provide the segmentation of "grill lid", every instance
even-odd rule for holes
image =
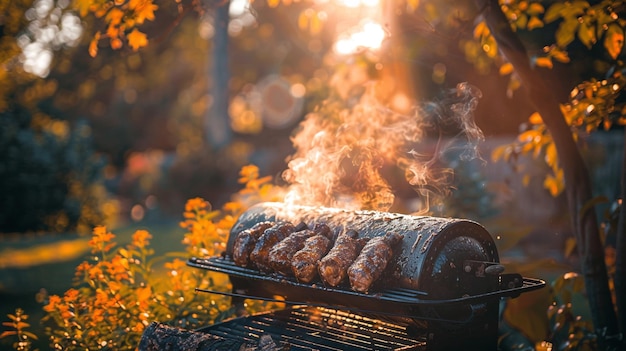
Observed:
[[[226,255],[232,255],[235,239],[238,233],[253,226],[258,223],[267,221],[276,222],[285,221],[293,223],[305,223],[310,228],[319,223],[327,224],[337,234],[341,231],[350,229],[358,232],[360,238],[370,238],[392,232],[402,235],[403,239],[382,278],[377,282],[378,287],[399,287],[422,291],[428,293],[428,298],[446,299],[492,291],[494,287],[483,284],[461,285],[462,267],[464,260],[470,260],[497,263],[499,259],[495,244],[491,236],[484,227],[475,222],[463,219],[408,215],[374,211],[356,211],[333,208],[286,205],[282,203],[261,203],[250,208],[240,216],[231,231],[226,250]]]

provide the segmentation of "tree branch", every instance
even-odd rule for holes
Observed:
[[[619,350],[622,344],[613,337],[619,334],[616,317],[608,284],[608,277],[604,259],[604,251],[600,240],[596,215],[592,209],[582,212],[586,205],[592,199],[591,184],[588,171],[569,128],[560,110],[560,102],[554,93],[558,90],[542,77],[541,73],[532,67],[525,47],[517,35],[513,32],[507,19],[501,11],[497,0],[475,0],[478,9],[484,9],[483,16],[502,53],[514,67],[519,76],[532,104],[541,115],[554,141],[564,173],[566,193],[571,217],[571,221],[575,235],[591,311],[593,324],[598,335],[598,345],[601,350]]]

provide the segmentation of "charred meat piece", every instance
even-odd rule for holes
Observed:
[[[354,262],[350,266],[347,271],[351,287],[354,291],[366,293],[371,286],[380,276],[393,256],[393,247],[402,240],[402,236],[396,233],[386,233],[385,235],[372,238],[367,242]]]
[[[318,264],[321,258],[327,254],[332,245],[333,234],[331,230],[326,224],[320,223],[314,225],[313,229],[314,235],[306,240],[302,249],[295,253],[292,258],[291,267],[293,273],[298,281],[308,283],[314,280],[318,273]]]
[[[359,253],[359,246],[358,233],[353,230],[349,230],[339,235],[334,245],[327,255],[319,262],[318,272],[323,281],[327,284],[334,287],[340,284],[345,278],[347,269],[352,263]]]
[[[243,267],[247,267],[250,263],[249,258],[250,254],[254,248],[258,239],[263,233],[267,229],[273,226],[274,223],[267,221],[263,222],[260,222],[249,228],[238,233],[233,244],[233,259],[236,265]]]
[[[269,264],[274,271],[286,275],[291,275],[291,264],[293,256],[296,252],[303,248],[306,240],[316,234],[312,230],[307,229],[295,232],[290,235],[271,248],[268,255]]]
[[[331,246],[331,240],[323,234],[318,234],[306,239],[306,240],[302,249],[295,253],[293,257],[292,256],[291,268],[298,281],[308,283],[312,281],[318,275],[318,263],[322,257],[327,254]]]
[[[333,240],[333,234],[329,226],[325,224],[321,223],[318,223],[314,225],[313,230],[314,231],[316,235],[322,235],[326,237],[330,240]]]
[[[287,237],[295,231],[294,225],[288,222],[281,222],[265,230],[262,235],[258,239],[254,248],[250,254],[250,261],[260,270],[266,272],[271,272],[271,267],[269,264],[269,251],[278,243]]]

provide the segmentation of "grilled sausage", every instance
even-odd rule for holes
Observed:
[[[318,275],[318,263],[322,257],[327,254],[331,246],[331,241],[328,237],[318,234],[307,239],[304,244],[303,248],[294,254],[291,264],[291,268],[298,281],[308,283],[312,281]]]
[[[276,245],[270,249],[268,258],[269,264],[274,271],[286,275],[292,275],[291,265],[292,259],[295,253],[304,247],[305,241],[316,234],[313,231],[305,228],[305,230],[294,232]]]
[[[327,255],[323,257],[319,263],[318,272],[324,283],[334,287],[340,284],[345,278],[347,269],[352,263],[359,253],[359,241],[357,240],[358,234],[355,230],[349,230],[339,235],[334,245]]]
[[[295,231],[294,225],[288,222],[281,222],[265,230],[256,242],[255,246],[250,255],[250,259],[255,266],[260,270],[266,272],[271,272],[271,267],[269,264],[269,252],[271,248]]]
[[[258,239],[266,229],[270,228],[274,223],[266,221],[264,222],[260,222],[248,229],[238,233],[233,244],[233,259],[236,265],[243,267],[247,267],[250,262],[249,258],[250,254],[254,248]]]
[[[355,291],[366,293],[371,286],[380,276],[393,256],[393,247],[402,240],[402,236],[396,233],[386,233],[385,235],[372,238],[367,242],[354,262],[350,266],[347,271],[351,287]]]

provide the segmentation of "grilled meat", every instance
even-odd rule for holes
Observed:
[[[269,263],[269,253],[272,247],[287,237],[295,231],[294,225],[288,222],[281,222],[265,230],[262,235],[258,239],[254,248],[250,254],[250,260],[260,271],[269,272],[271,271],[271,267]]]
[[[327,237],[321,234],[317,234],[307,239],[304,244],[303,248],[294,254],[291,264],[291,268],[298,281],[308,283],[312,281],[318,274],[318,263],[322,257],[327,254],[331,246],[331,240]]]
[[[322,235],[326,237],[330,240],[333,240],[333,234],[329,226],[325,224],[322,223],[318,223],[314,225],[313,230],[314,231],[316,235]]]
[[[364,293],[368,291],[371,286],[380,276],[393,256],[393,247],[402,240],[402,236],[396,233],[386,233],[385,235],[372,238],[367,242],[354,262],[350,266],[347,271],[350,283],[353,290]]]
[[[295,232],[284,239],[270,249],[268,258],[269,264],[274,271],[286,275],[292,275],[291,266],[292,258],[296,252],[303,248],[306,240],[315,235],[314,231],[307,229]]]
[[[334,245],[327,255],[320,260],[318,268],[319,275],[326,284],[334,287],[340,284],[345,278],[347,269],[352,263],[359,253],[359,246],[358,233],[353,230],[349,230],[339,235]]]
[[[238,233],[233,244],[233,261],[239,266],[246,267],[250,264],[249,258],[250,254],[254,248],[258,239],[266,229],[270,228],[274,223],[267,221],[263,222],[260,222],[248,229]]]

